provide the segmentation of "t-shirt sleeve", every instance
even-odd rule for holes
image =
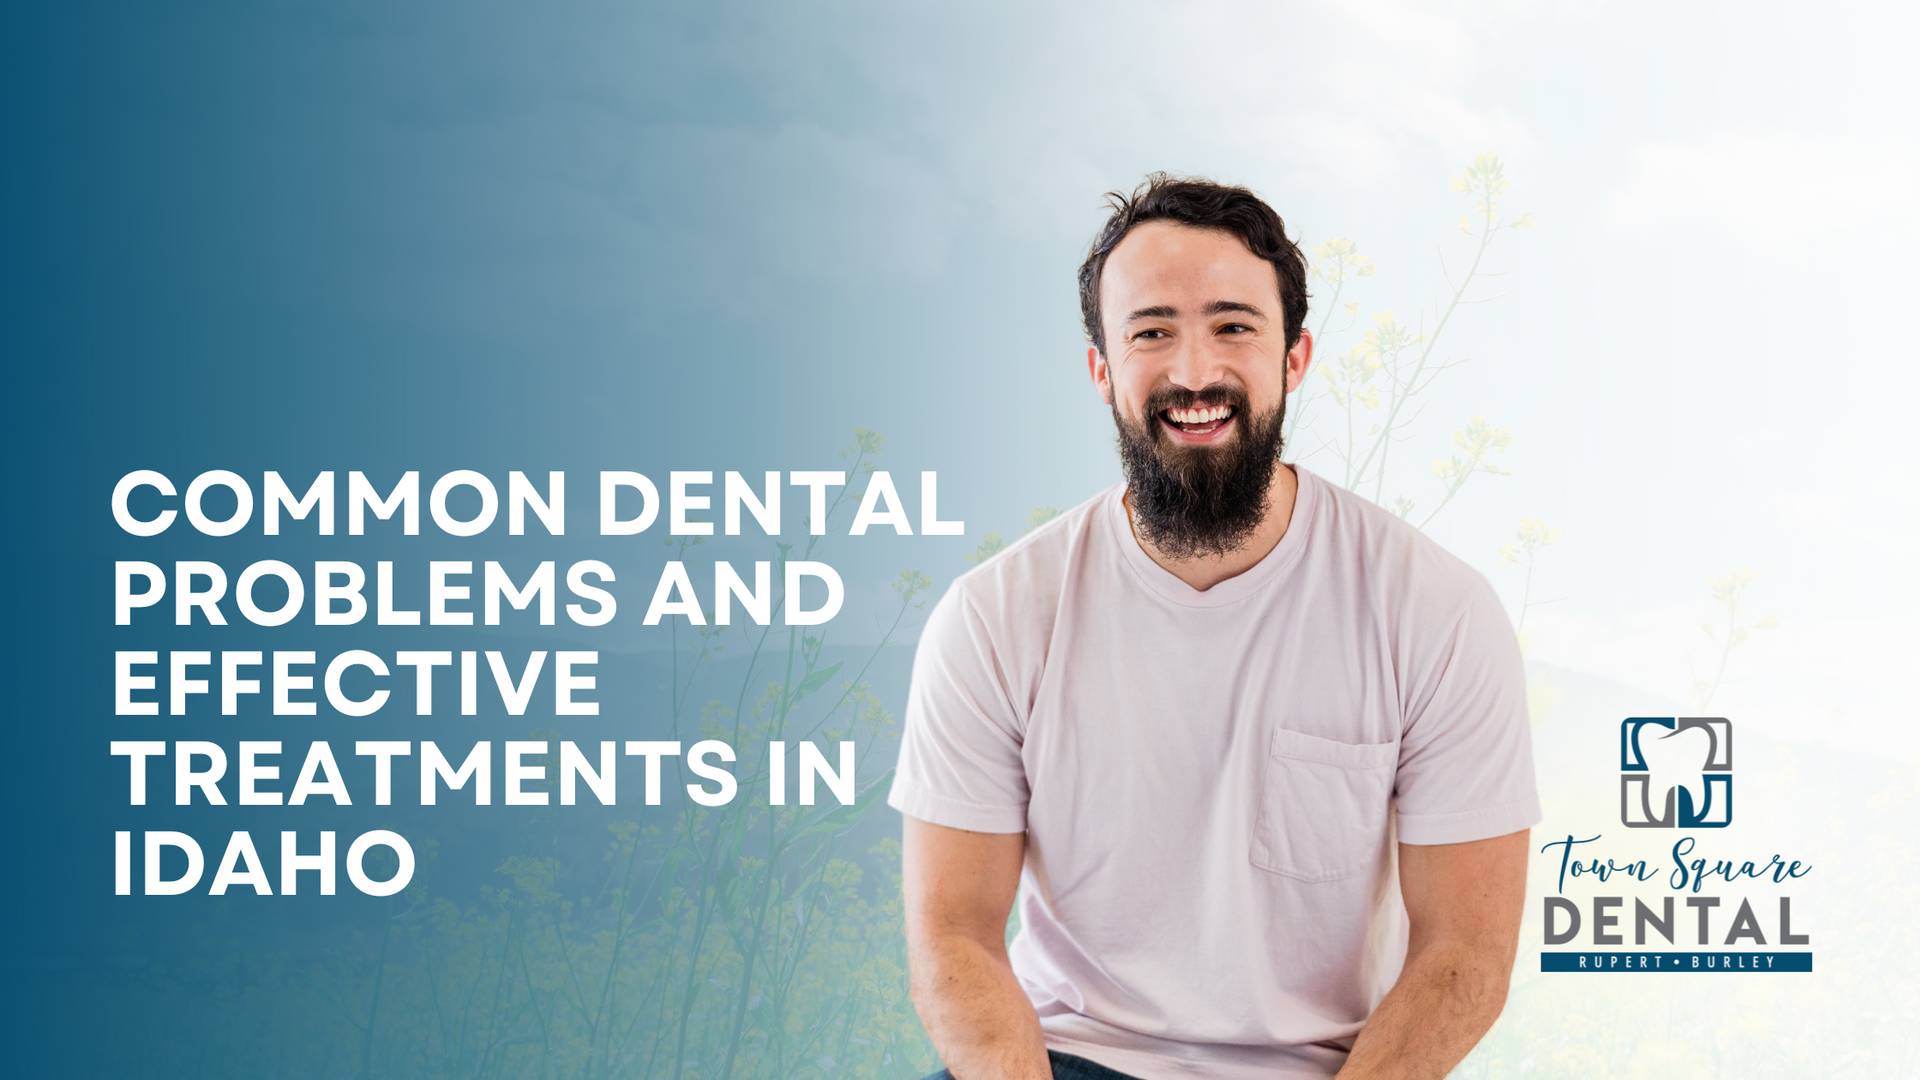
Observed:
[[[1493,589],[1482,579],[1476,583],[1460,616],[1427,656],[1426,675],[1414,687],[1403,732],[1395,786],[1399,841],[1419,845],[1456,843],[1507,835],[1541,821],[1533,764],[1524,671],[1515,634]]]
[[[924,628],[914,662],[898,766],[887,802],[903,814],[935,824],[984,833],[1024,833],[1029,791],[1022,755],[1022,735],[1004,673],[985,622],[958,586],[937,603]]]

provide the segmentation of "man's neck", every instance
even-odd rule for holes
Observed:
[[[1254,567],[1276,547],[1290,526],[1298,490],[1298,480],[1291,466],[1280,464],[1270,480],[1265,512],[1259,524],[1241,545],[1221,555],[1176,557],[1164,553],[1142,534],[1134,515],[1130,491],[1123,496],[1130,526],[1139,545],[1151,559],[1197,591],[1203,592]]]

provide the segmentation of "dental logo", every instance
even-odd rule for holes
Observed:
[[[1726,718],[1627,718],[1621,725],[1621,821],[1631,828],[1723,828],[1732,822],[1732,726]]]

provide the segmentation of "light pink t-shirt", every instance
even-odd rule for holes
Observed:
[[[1028,834],[1011,963],[1040,1016],[1048,1045],[1144,1078],[1330,1076],[1404,961],[1407,922],[1395,876],[1392,841],[1437,845],[1505,835],[1539,822],[1521,661],[1510,622],[1486,579],[1395,516],[1300,469],[1293,523],[1277,547],[1250,571],[1199,593],[1153,562],[1131,534],[1119,485],[1049,523],[957,581],[931,613],[917,652],[892,806],[922,821],[973,831]]]

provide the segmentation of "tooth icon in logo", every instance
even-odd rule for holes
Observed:
[[[1631,828],[1720,828],[1732,823],[1732,725],[1726,718],[1627,718],[1621,726],[1621,822]]]

